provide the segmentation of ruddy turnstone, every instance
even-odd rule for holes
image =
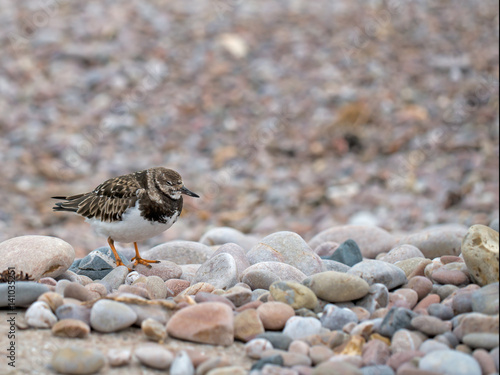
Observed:
[[[142,259],[138,250],[137,241],[141,241],[162,233],[173,225],[181,213],[183,205],[183,194],[199,199],[199,196],[186,188],[183,183],[181,176],[174,170],[158,167],[110,179],[101,184],[91,192],[69,196],[59,196],[51,198],[65,200],[54,205],[53,210],[75,212],[86,219],[98,234],[108,236],[108,243],[115,256],[117,266],[124,265],[117,253],[113,241],[129,243],[133,241],[135,249],[134,266],[140,263],[151,267],[148,263],[158,263],[159,261]]]

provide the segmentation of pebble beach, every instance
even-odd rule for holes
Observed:
[[[182,375],[265,374],[303,375],[338,374],[369,375],[409,375],[450,374],[477,375],[498,373],[499,338],[499,237],[497,220],[491,226],[440,226],[399,238],[378,227],[354,226],[335,227],[318,234],[308,242],[294,232],[277,232],[258,240],[226,226],[210,230],[198,241],[174,241],[161,244],[145,252],[143,256],[161,261],[150,268],[140,264],[132,271],[125,266],[115,267],[110,248],[99,248],[77,261],[73,247],[61,239],[44,236],[21,236],[0,243],[0,268],[12,267],[0,289],[0,306],[10,311],[25,307],[15,318],[15,330],[19,331],[19,371],[35,373],[88,374],[99,373],[137,373],[151,369]],[[29,336],[40,337],[39,330],[51,344],[35,371],[29,355]],[[129,260],[134,253],[124,248],[118,255]],[[27,281],[12,281],[23,276]],[[5,356],[0,363],[7,367]],[[13,284],[15,293],[8,293]]]

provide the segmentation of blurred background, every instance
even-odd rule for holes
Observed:
[[[330,226],[346,224],[378,225],[394,233],[404,233],[443,223],[487,224],[498,215],[499,121],[498,117],[499,37],[499,3],[495,0],[386,0],[195,0],[70,1],[66,0],[0,0],[0,240],[27,234],[55,235],[71,243],[80,255],[105,244],[79,216],[51,212],[51,196],[87,192],[108,178],[155,166],[164,166],[180,171],[188,188],[203,196],[201,200],[186,199],[183,217],[168,231],[140,247],[177,239],[197,240],[212,226],[230,226],[247,233],[265,235],[280,230],[293,230],[308,239]]]

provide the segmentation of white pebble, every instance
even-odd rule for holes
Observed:
[[[27,310],[25,316],[26,321],[29,326],[36,328],[50,328],[57,322],[57,318],[52,312],[50,308],[46,303],[41,301],[37,301],[30,306]]]

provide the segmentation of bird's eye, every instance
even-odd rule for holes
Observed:
[[[172,186],[172,182],[168,181],[167,180],[167,185]]]

